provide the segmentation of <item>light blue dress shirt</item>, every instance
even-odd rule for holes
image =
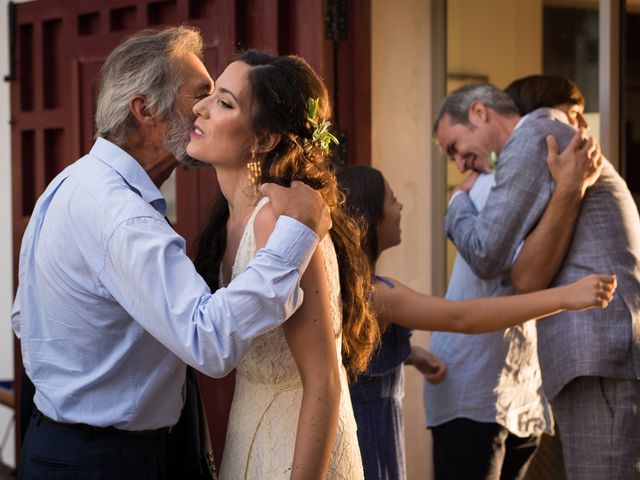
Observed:
[[[446,378],[439,384],[434,385],[424,382],[424,403],[429,427],[437,426],[458,418],[466,418],[479,422],[500,424],[517,436],[541,435],[545,431],[551,431],[552,421],[547,401],[542,392],[540,372],[536,350],[537,341],[534,323],[529,323],[504,330],[481,334],[464,334],[441,332],[433,332],[429,349],[443,358],[448,366]],[[514,294],[515,290],[508,275],[489,279],[482,279],[475,274],[462,256],[457,253],[445,298],[458,301],[479,297],[494,297]],[[483,208],[495,181],[494,174],[484,174],[479,176],[468,195],[478,211]]]
[[[165,221],[166,201],[138,162],[115,145],[99,137],[90,153],[59,173],[38,200],[22,241],[19,270],[19,285],[12,315],[12,328],[21,339],[24,365],[36,388],[35,403],[40,411],[56,421],[115,427],[126,430],[147,430],[176,424],[183,404],[182,395],[186,363],[211,376],[220,377],[231,371],[242,356],[252,339],[280,324],[301,305],[300,277],[317,245],[317,234],[289,217],[280,217],[268,242],[244,272],[227,287],[212,294],[185,253],[185,242]]]

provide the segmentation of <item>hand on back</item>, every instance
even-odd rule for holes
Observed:
[[[604,158],[600,150],[600,146],[593,137],[586,138],[584,130],[579,130],[562,153],[558,154],[558,146],[555,137],[549,135],[546,139],[548,148],[547,162],[552,176],[556,184],[556,188],[563,188],[569,191],[576,191],[583,197],[586,190],[596,182],[602,171]]]

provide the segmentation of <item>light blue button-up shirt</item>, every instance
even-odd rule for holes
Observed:
[[[221,377],[234,368],[253,338],[279,325],[301,305],[300,277],[318,243],[316,233],[289,217],[280,217],[268,242],[245,271],[227,287],[212,294],[185,253],[185,242],[165,221],[166,200],[137,161],[120,148],[103,139],[98,139],[90,152],[58,175],[38,200],[21,244],[18,290],[12,315],[12,327],[22,342],[23,365],[36,387],[35,404],[41,412],[57,421],[134,430],[154,429],[176,424],[183,404],[182,392],[186,363],[211,376]]]
[[[434,385],[424,382],[424,402],[429,427],[438,426],[458,418],[465,418],[484,423],[498,423],[517,436],[524,437],[552,431],[553,422],[547,402],[542,392],[540,372],[536,350],[537,338],[534,323],[529,323],[499,331],[481,334],[463,334],[443,332],[433,332],[429,349],[443,358],[448,366],[446,378],[439,384]],[[508,276],[504,275],[491,279],[483,279],[477,276],[458,252],[455,259],[445,299],[460,301],[480,297],[495,297],[515,294],[515,290]],[[478,177],[468,195],[476,209],[480,211],[485,205],[495,181],[495,174],[483,174]]]

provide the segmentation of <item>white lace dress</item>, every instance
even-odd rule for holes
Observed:
[[[220,480],[262,479],[286,479],[290,478],[299,415],[303,391],[300,377],[295,363],[287,344],[281,326],[255,339],[251,347],[237,367],[235,390],[220,472]],[[361,459],[357,441],[356,425],[351,404],[346,374],[341,362],[341,322],[342,314],[337,259],[331,238],[327,234],[319,245],[322,251],[331,294],[330,302],[334,329],[336,336],[336,353],[341,370],[342,393],[340,403],[337,433],[327,479],[363,479]],[[256,252],[255,238],[253,226],[255,215],[268,199],[261,199],[248,221],[234,261],[232,278],[243,271]]]

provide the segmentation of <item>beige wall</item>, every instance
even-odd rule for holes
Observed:
[[[448,0],[448,54],[449,72],[480,74],[488,77],[488,81],[501,88],[506,87],[513,79],[529,74],[540,73],[542,66],[542,0],[484,0],[480,3],[476,0]]]
[[[430,57],[430,2],[423,0],[404,0],[400,2],[390,2],[386,0],[372,0],[372,165],[382,171],[404,206],[402,224],[403,240],[401,245],[384,254],[379,263],[379,272],[396,277],[416,289],[426,292],[430,291],[430,272],[431,237],[442,232],[432,232],[432,222],[429,214],[431,206],[430,154],[431,150]],[[431,479],[431,449],[427,432],[422,404],[422,378],[413,368],[406,368],[405,421],[408,473],[408,479]],[[428,334],[418,332],[414,337],[414,343],[424,346],[428,344]]]

